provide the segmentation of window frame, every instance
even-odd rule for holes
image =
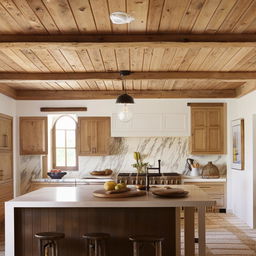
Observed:
[[[77,144],[78,140],[77,135],[78,137],[78,124],[74,117],[73,117],[69,115],[61,115],[55,120],[52,131],[52,163],[53,169],[60,169],[66,171],[78,171],[78,146]],[[56,148],[57,150],[56,143],[56,125],[59,120],[63,117],[65,117],[65,116],[70,118],[74,120],[76,126],[75,129],[76,143],[75,147],[76,157],[76,166],[71,167],[63,166],[57,166],[56,163]],[[66,148],[65,146],[65,150],[66,152]],[[65,130],[64,128],[63,130]]]

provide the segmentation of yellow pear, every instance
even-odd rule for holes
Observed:
[[[117,185],[116,182],[112,181],[107,181],[109,182],[105,182],[104,185],[104,189],[107,191],[115,190],[115,186]]]

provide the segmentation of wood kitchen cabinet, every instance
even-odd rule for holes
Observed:
[[[0,114],[0,150],[12,150],[12,117],[7,116],[2,114]]]
[[[109,153],[110,130],[110,117],[78,117],[78,151],[79,155],[86,156],[92,155],[97,156],[108,155]]]
[[[43,155],[47,154],[47,131],[47,117],[20,117],[20,154],[23,155]]]
[[[190,144],[191,154],[201,154],[226,154],[226,144],[225,140],[226,128],[226,116],[225,105],[222,103],[190,103],[189,106],[191,106],[191,146]]]
[[[4,235],[3,234],[4,228],[4,205],[5,201],[11,200],[13,197],[13,148],[12,144],[13,140],[12,131],[12,117],[0,113],[0,236]]]

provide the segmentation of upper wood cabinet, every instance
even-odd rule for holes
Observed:
[[[78,154],[82,156],[87,156],[92,155],[96,156],[107,155],[109,154],[110,127],[110,117],[78,117]]]
[[[47,142],[48,144],[47,137],[47,117],[20,117],[20,154],[23,155],[43,155],[47,154]]]
[[[222,103],[192,103],[188,105],[191,106],[191,154],[226,154],[226,140],[225,136],[226,132],[226,116],[225,105]]]
[[[12,150],[12,117],[4,115],[5,114],[0,114],[0,150],[8,150],[8,151]]]

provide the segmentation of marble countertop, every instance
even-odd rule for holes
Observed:
[[[226,177],[222,177],[213,179],[209,179],[203,178],[200,176],[195,177],[187,176],[183,176],[182,178],[182,182],[186,182],[187,183],[191,182],[206,183],[214,183],[218,182],[225,183],[226,181]]]
[[[215,205],[215,200],[209,198],[207,194],[196,186],[190,185],[174,185],[171,187],[178,187],[183,189],[189,191],[188,197],[171,199],[155,197],[151,192],[147,192],[146,196],[125,198],[98,198],[93,196],[93,191],[100,189],[102,189],[102,185],[87,185],[89,186],[77,187],[50,187],[44,188],[25,194],[5,203],[7,212],[9,208],[21,207],[41,208],[62,207],[66,208],[79,207],[188,207],[211,206]]]
[[[101,184],[107,181],[109,181],[113,179],[111,178],[91,178],[87,177],[89,178],[72,178],[54,179],[46,178],[36,179],[32,179],[32,182],[39,183],[65,183],[88,184]],[[218,182],[225,183],[226,181],[226,177],[222,177],[217,179],[204,179],[200,176],[196,177],[187,176],[183,176],[182,178],[182,182],[187,182],[185,183],[192,182],[200,182],[211,183]]]
[[[37,183],[65,183],[88,184],[101,184],[107,181],[113,180],[110,178],[69,178],[55,179],[45,178],[41,178],[39,179],[32,179],[32,182]]]

